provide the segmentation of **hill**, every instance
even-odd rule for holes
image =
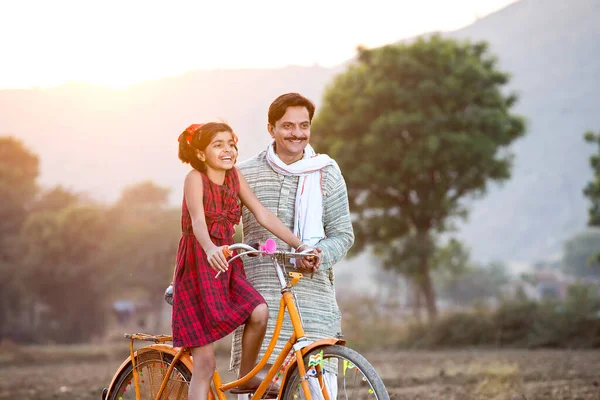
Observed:
[[[585,228],[587,205],[580,191],[592,175],[587,159],[591,151],[581,138],[586,129],[600,129],[600,101],[597,94],[600,88],[600,18],[600,2],[593,0],[560,1],[556,0],[521,0],[460,30],[444,34],[454,38],[489,41],[492,53],[498,56],[501,68],[513,73],[510,89],[520,93],[520,100],[515,110],[529,120],[529,134],[514,145],[515,165],[512,179],[502,187],[491,187],[487,196],[473,202],[469,221],[460,225],[460,234],[473,251],[474,257],[481,260],[504,259],[533,261],[550,257],[560,251],[564,239]],[[75,83],[48,89],[0,90],[0,134],[14,134],[41,156],[41,183],[47,186],[59,183],[103,201],[114,201],[124,185],[147,179],[172,188],[171,202],[180,203],[183,174],[188,169],[177,160],[177,136],[188,124],[221,117],[231,124],[241,139],[240,159],[244,159],[264,148],[269,140],[266,125],[268,104],[280,93],[298,91],[319,103],[326,84],[344,68],[300,67],[290,66],[285,68],[195,71],[179,76],[147,82],[124,89],[111,89]]]
[[[560,251],[564,240],[585,227],[587,220],[587,203],[581,191],[592,176],[588,161],[592,148],[583,141],[582,135],[587,129],[600,130],[600,97],[600,48],[597,44],[600,39],[600,3],[596,0],[579,0],[568,2],[553,0],[521,0],[448,36],[456,38],[488,41],[493,53],[498,55],[501,68],[512,73],[511,88],[521,96],[515,110],[528,119],[528,134],[514,146],[515,165],[511,180],[502,187],[493,188],[485,199],[474,202],[469,222],[462,227],[462,235],[471,246],[476,257],[482,259],[515,259],[526,260],[550,258]]]

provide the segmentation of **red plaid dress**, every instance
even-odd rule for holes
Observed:
[[[216,271],[210,267],[206,254],[193,234],[190,215],[184,198],[182,206],[182,234],[177,253],[177,270],[174,281],[174,291],[172,321],[173,343],[174,347],[198,347],[214,342],[226,336],[239,326],[245,323],[256,306],[266,301],[247,281],[241,260],[237,259],[229,267],[227,273],[222,273],[215,279]],[[239,179],[235,168],[226,172],[224,185],[215,184],[202,173],[203,185],[203,199],[205,216],[211,240],[218,246],[233,244],[234,224],[239,223],[241,211],[238,200],[239,186]]]

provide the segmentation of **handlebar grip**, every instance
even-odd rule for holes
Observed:
[[[225,258],[231,257],[233,253],[232,252],[227,245],[226,247],[224,247],[222,251]]]

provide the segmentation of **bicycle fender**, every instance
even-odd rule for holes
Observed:
[[[154,344],[142,347],[135,351],[134,356],[137,358],[138,355],[149,351],[158,351],[162,352],[167,353],[175,357],[179,349],[177,348],[173,348],[172,346],[163,344]],[[128,356],[123,363],[122,363],[113,377],[108,387],[108,391],[106,397],[108,399],[111,393],[116,382],[125,369],[131,362],[131,356]],[[189,354],[190,353],[185,353],[178,359],[191,371],[193,371],[193,363]]]
[[[155,344],[138,349],[135,354],[137,355],[141,350],[148,351],[153,350],[157,350],[162,352],[167,353],[175,357],[178,352],[179,352],[180,348],[175,348],[169,345],[163,344]],[[189,371],[193,371],[193,362],[190,355],[189,350],[182,354],[178,361],[180,361],[187,367]]]
[[[320,347],[339,344],[340,345],[345,346],[346,342],[346,341],[342,339],[329,338],[327,339],[318,340],[309,345],[305,347],[301,350],[303,356],[314,349]]]
[[[346,341],[342,339],[328,338],[329,339],[324,339],[316,341],[313,343],[307,346],[301,350],[303,356],[305,355],[314,349],[338,344],[339,345],[345,346]],[[291,362],[286,370],[281,382],[281,393],[283,393],[283,387],[284,389],[289,376],[290,371],[294,370],[296,366],[297,360],[294,358],[292,362]]]

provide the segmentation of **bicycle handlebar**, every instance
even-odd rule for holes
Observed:
[[[281,251],[277,251],[275,242],[271,239],[267,239],[271,241],[270,246],[261,246],[257,244],[253,247],[243,243],[236,243],[224,248],[223,252],[226,258],[231,257],[228,261],[228,263],[244,255],[263,256],[271,256],[278,267],[279,265],[276,261],[276,256],[281,256],[293,258],[310,257],[315,257],[316,256],[311,247],[301,252]],[[173,305],[173,283],[166,289],[164,297],[168,304]],[[277,270],[278,276],[283,288],[285,286],[285,282],[279,266]],[[232,257],[231,256],[233,250],[245,250]],[[215,276],[215,280],[221,273],[220,271]]]
[[[245,255],[251,256],[268,256],[275,257],[280,256],[294,258],[315,257],[315,254],[310,246],[305,250],[301,252],[297,252],[276,250],[276,242],[272,239],[268,239],[262,247],[255,243],[256,248],[243,243],[235,243],[224,248],[223,252],[226,258],[232,256],[232,251],[239,250],[246,250],[241,252],[232,257],[228,260],[228,264],[232,262],[232,261]],[[215,276],[215,280],[221,274],[220,270]]]
[[[309,247],[308,249],[301,252],[282,251],[282,250],[269,251],[265,249],[260,249],[248,245],[243,243],[236,243],[231,245],[226,248],[228,250],[226,256],[231,255],[231,251],[238,250],[246,250],[243,252],[239,253],[235,256],[231,258],[228,262],[229,263],[234,259],[244,255],[267,256],[284,256],[292,258],[300,258],[314,256],[313,249]],[[223,253],[226,253],[225,249]]]

